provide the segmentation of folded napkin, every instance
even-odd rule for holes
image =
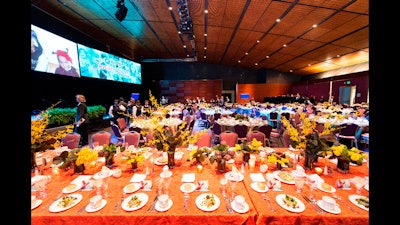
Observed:
[[[309,178],[310,179],[315,180],[317,185],[320,184],[324,183],[325,182],[324,179],[323,179],[317,174],[312,174],[308,176]]]
[[[253,183],[254,182],[265,182],[266,180],[264,178],[262,173],[250,173],[250,177]]]
[[[144,179],[145,181],[145,179],[147,175],[145,174],[138,174],[136,172],[130,180],[130,182],[142,182]]]
[[[184,182],[194,182],[195,180],[195,173],[186,173],[188,174],[183,174],[182,177],[181,181]]]

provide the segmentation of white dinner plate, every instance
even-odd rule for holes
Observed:
[[[358,204],[358,201],[357,203],[356,199],[361,198],[368,198],[369,200],[369,197],[358,195],[349,195],[348,198],[352,203],[360,208],[365,210],[368,211],[369,211],[369,208],[365,207],[364,205]]]
[[[277,204],[279,205],[283,208],[289,211],[298,213],[299,212],[303,212],[305,210],[305,206],[303,202],[297,198],[291,195],[288,195],[291,197],[296,200],[297,203],[296,208],[294,208],[287,206],[283,200],[284,199],[286,194],[280,194],[275,197]]]
[[[72,193],[80,189],[81,189],[82,185],[80,185],[76,183],[70,183],[69,185],[63,188],[62,193],[63,193],[67,194]]]
[[[280,181],[287,184],[295,184],[294,178],[292,174],[290,172],[284,171],[275,171],[274,174],[275,174],[275,178]],[[289,181],[284,179],[283,179],[278,175],[281,173],[286,173],[294,179]]]
[[[124,192],[127,193],[131,193],[135,192],[140,189],[141,185],[140,183],[130,183],[126,185],[123,189]]]
[[[329,190],[329,191],[322,188],[322,183],[318,183],[317,186],[318,189],[325,192],[332,193],[336,192],[336,190],[331,184],[330,187],[331,185],[331,190]]]
[[[90,204],[90,203],[86,206],[85,210],[87,211],[85,212],[94,212],[98,211],[103,208],[104,208],[104,207],[107,203],[108,202],[104,199],[102,199],[101,206],[97,208],[93,209]]]
[[[252,182],[251,185],[252,189],[258,192],[267,192],[268,190],[268,188],[267,183],[263,182],[265,185],[265,189],[263,190],[259,188],[257,184],[259,182]]]
[[[147,203],[149,198],[147,194],[143,193],[136,193],[134,194],[133,194],[124,199],[124,200],[121,205],[122,209],[123,209],[126,211],[132,211],[137,210],[141,208]],[[131,206],[130,207],[128,203],[136,196],[140,202],[138,205]]]
[[[232,173],[232,171],[225,173],[225,178],[229,180],[236,181],[242,181],[244,179],[244,175],[240,173]]]
[[[82,200],[82,195],[80,194],[69,194],[71,195],[67,195],[60,198],[55,201],[50,205],[49,210],[51,212],[59,212],[64,211],[71,208],[77,204]],[[66,197],[71,197],[75,198],[68,206],[64,207],[59,205],[63,200],[64,198],[68,198]]]
[[[38,206],[42,204],[42,200],[41,199],[37,199],[35,202],[35,204],[31,205],[31,210],[32,210],[38,207]]]
[[[165,208],[161,208],[158,200],[155,204],[155,209],[160,212],[163,212],[168,210],[172,207],[173,203],[174,202],[170,199],[168,199],[167,206]]]
[[[95,173],[93,176],[94,179],[100,179],[104,178],[104,172],[100,171],[100,172]],[[113,172],[111,170],[108,174],[108,177],[112,176]]]
[[[363,188],[368,191],[369,191],[369,185],[364,185],[364,187]]]
[[[216,210],[219,206],[220,204],[220,200],[216,195],[209,193],[203,193],[198,196],[195,201],[197,207],[202,210],[205,211],[212,211]],[[213,196],[214,200],[215,200],[215,204],[209,207],[205,205],[207,196]]]
[[[329,209],[323,206],[323,202],[322,200],[318,200],[317,203],[317,205],[325,211],[333,214],[337,214],[341,213],[341,210],[338,204],[335,205],[334,209]]]
[[[193,192],[196,188],[196,185],[193,183],[184,183],[180,186],[180,190],[185,193],[189,193]]]
[[[154,160],[154,164],[157,165],[166,165],[168,161],[167,157],[161,157],[163,156],[159,157]]]
[[[232,164],[236,161],[233,159],[229,159],[231,160],[225,161],[227,162],[225,163]]]
[[[249,211],[249,206],[245,201],[243,209],[238,208],[236,205],[235,201],[232,201],[231,204],[232,209],[236,212],[239,213],[245,213]]]

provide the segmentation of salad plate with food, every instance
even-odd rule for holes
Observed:
[[[305,206],[303,202],[297,198],[291,195],[287,194],[280,194],[276,196],[276,202],[283,208],[291,212],[295,212],[297,213],[302,212],[305,210]]]
[[[215,195],[211,193],[203,193],[198,196],[195,201],[197,207],[202,210],[205,211],[213,211],[217,209],[219,207],[220,203],[220,199]]]

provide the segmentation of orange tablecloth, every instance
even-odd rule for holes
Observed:
[[[87,205],[91,196],[95,196],[95,190],[87,191],[80,190],[73,193],[79,193],[83,195],[82,201],[68,210],[52,214],[48,209],[52,202],[64,188],[79,175],[75,174],[64,176],[52,176],[51,182],[47,184],[48,197],[44,198],[42,204],[31,211],[31,225],[50,224],[54,225],[61,224],[86,224],[172,224],[177,225],[182,224],[186,225],[195,224],[309,224],[368,224],[369,216],[368,212],[357,207],[348,200],[348,195],[355,194],[355,189],[352,185],[352,190],[337,190],[337,194],[350,206],[357,210],[360,214],[350,211],[346,206],[339,202],[342,211],[339,215],[327,213],[323,215],[317,214],[313,208],[296,193],[294,185],[282,184],[282,192],[269,191],[265,194],[270,197],[272,203],[276,209],[276,214],[270,211],[265,201],[261,199],[261,194],[255,191],[251,187],[250,171],[245,171],[245,177],[243,181],[238,183],[236,189],[237,193],[243,196],[249,205],[249,211],[243,214],[238,213],[230,214],[226,212],[225,203],[221,194],[219,180],[225,175],[215,172],[216,164],[212,165],[206,159],[203,172],[199,174],[191,163],[187,161],[189,151],[185,151],[182,164],[172,169],[173,174],[169,190],[173,205],[167,212],[145,212],[156,195],[157,181],[162,170],[162,166],[154,166],[154,172],[147,176],[146,180],[153,180],[153,186],[151,191],[138,191],[149,195],[149,202],[139,210],[127,212],[120,207],[114,213],[114,207],[121,199],[123,187],[129,183],[134,173],[124,172],[120,178],[111,177],[110,188],[110,195],[106,198],[107,203],[104,208],[96,212],[89,213],[84,211],[78,214],[78,210]],[[183,194],[180,190],[182,174],[195,172],[196,180],[209,180],[209,192],[214,193],[221,201],[219,208],[211,212],[204,212],[197,207],[195,201],[196,197],[204,192],[196,191],[189,194],[188,211],[184,211],[183,206],[184,199]],[[275,196],[282,193],[286,193],[296,196],[303,201],[306,206],[305,212],[300,213],[292,213],[280,207],[275,201]],[[333,185],[337,179],[346,178],[352,178],[356,176],[368,176],[368,167],[364,165],[359,167],[352,166],[349,174],[340,174],[335,171],[332,177],[320,175],[326,182]],[[314,193],[318,200],[323,195],[328,194],[317,189]],[[145,174],[144,165],[140,165],[140,170],[136,173]],[[44,173],[51,174],[51,169],[46,169]],[[274,168],[270,165],[268,172],[272,172]],[[309,190],[305,186],[303,190],[306,194]],[[364,190],[362,194],[368,196],[368,191]],[[257,165],[254,172],[260,171]],[[227,193],[230,194],[229,184]]]

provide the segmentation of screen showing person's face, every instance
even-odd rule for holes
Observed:
[[[71,63],[63,56],[58,56],[58,60],[60,65],[64,70],[69,71],[71,68]]]

